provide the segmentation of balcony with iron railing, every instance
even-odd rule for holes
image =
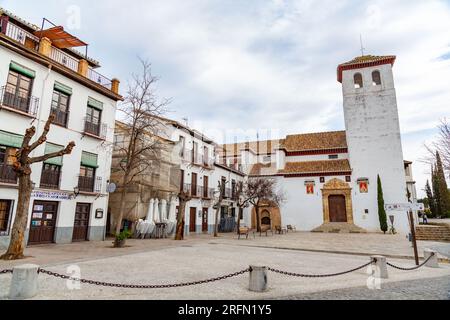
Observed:
[[[30,95],[26,95],[16,91],[15,88],[8,86],[3,86],[0,90],[0,95],[1,103],[0,108],[4,108],[9,109],[13,111],[17,111],[21,113],[32,117],[36,116],[39,105],[39,98]]]
[[[41,176],[40,185],[41,188],[50,189],[59,189],[61,177],[61,173],[60,171],[48,170],[42,170]]]
[[[189,162],[194,165],[208,168],[212,168],[214,164],[214,160],[207,156],[193,152],[193,150],[192,150],[185,149],[181,151],[180,155],[183,160]]]
[[[69,111],[66,112],[61,110],[57,108],[51,108],[51,113],[55,115],[55,120],[54,118],[53,124],[55,124],[63,126],[67,126],[68,119],[69,115]]]
[[[0,163],[0,183],[15,184],[17,184],[17,175],[13,168],[13,166],[2,163],[1,165]]]
[[[8,20],[6,27],[5,35],[13,40],[30,49],[39,52],[39,44],[41,40],[40,38],[9,21]],[[75,72],[80,74],[80,64],[80,60],[73,55],[52,45],[50,51],[47,55],[50,59]],[[82,75],[107,89],[113,91],[113,81],[97,72],[92,66],[88,66],[87,72]]]
[[[99,193],[101,192],[102,182],[102,178],[100,177],[96,177],[78,176],[78,188],[80,192],[95,193]]]
[[[103,123],[95,123],[90,120],[91,119],[85,118],[84,121],[84,133],[97,138],[104,140],[106,139],[107,129],[107,124]]]

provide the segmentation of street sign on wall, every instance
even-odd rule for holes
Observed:
[[[407,211],[411,210],[416,211],[422,211],[426,208],[424,208],[424,204],[420,203],[400,203],[396,204],[385,204],[385,210],[390,211]]]

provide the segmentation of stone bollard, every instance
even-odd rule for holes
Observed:
[[[249,288],[250,291],[257,292],[263,292],[267,290],[267,285],[268,281],[267,276],[267,267],[254,266],[250,266]]]
[[[38,284],[38,272],[39,266],[31,264],[27,264],[19,266],[13,268],[13,274],[10,287],[9,298],[13,300],[17,300],[28,299],[33,297],[37,294]]]
[[[378,256],[372,256],[371,259],[375,260],[374,264],[376,269],[375,272],[376,270],[375,276],[382,279],[388,279],[388,273],[387,266],[386,257],[376,255]]]
[[[429,258],[431,259],[425,264],[426,267],[435,268],[439,268],[438,255],[438,253],[437,252],[430,249],[425,249],[424,252],[424,259],[426,260]],[[433,257],[429,257],[432,256],[433,254]]]

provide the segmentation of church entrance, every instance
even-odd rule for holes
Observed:
[[[346,201],[345,196],[343,195],[331,195],[328,197],[329,205],[329,210],[330,222],[347,222]]]

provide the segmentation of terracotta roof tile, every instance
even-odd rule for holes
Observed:
[[[353,59],[347,62],[340,64],[337,69],[338,79],[339,82],[342,82],[342,75],[344,70],[348,70],[360,68],[371,67],[385,64],[389,64],[393,65],[397,57],[393,55],[384,56],[364,55],[365,56],[360,56]]]
[[[298,151],[304,151],[317,150],[330,149],[347,148],[346,135],[345,131],[336,131],[332,132],[312,133],[308,134],[288,135],[284,142],[283,146],[286,150],[291,152]]]
[[[351,171],[350,165],[347,159],[341,160],[329,160],[319,161],[297,162],[290,162],[286,163],[285,169],[278,172],[281,174],[296,174],[317,173],[340,172],[347,172]]]
[[[270,163],[268,164],[267,164],[258,163],[254,164],[250,170],[250,171],[249,175],[253,176],[266,175],[272,175],[277,174],[277,170],[276,169],[275,164]]]

